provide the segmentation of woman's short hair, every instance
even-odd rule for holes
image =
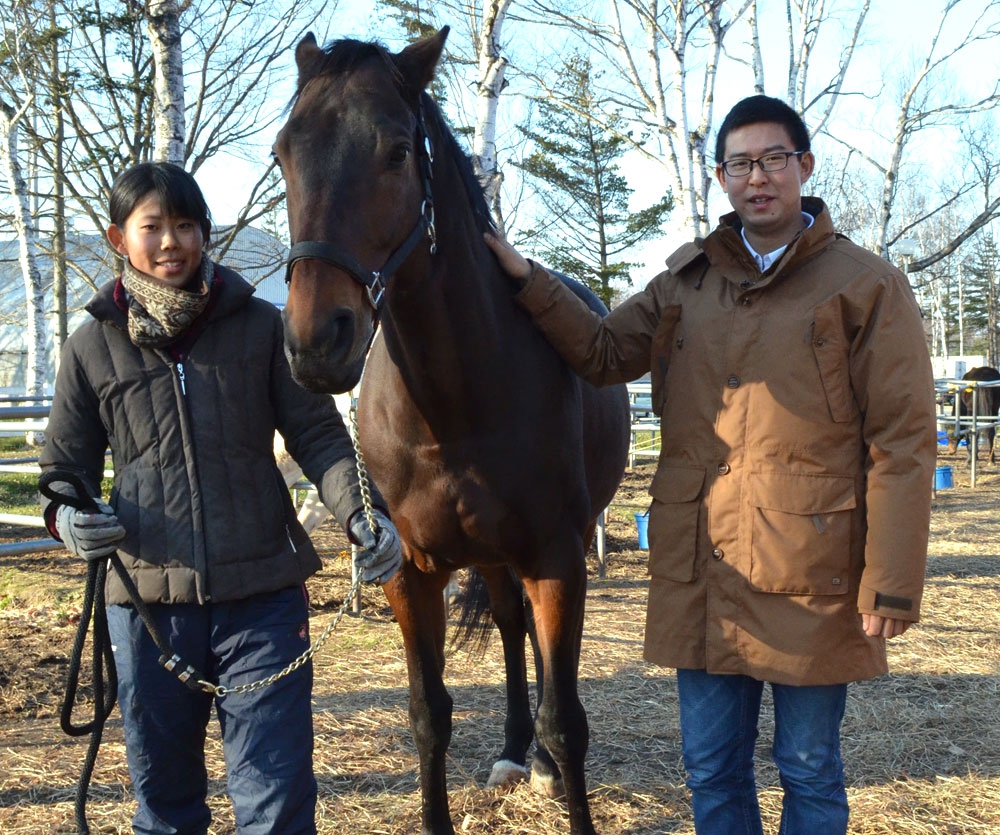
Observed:
[[[212,225],[210,211],[200,188],[192,175],[179,166],[166,162],[146,162],[134,165],[119,175],[114,182],[109,199],[109,216],[112,223],[121,228],[140,202],[152,192],[156,192],[164,212],[173,217],[191,218],[200,225],[205,241],[209,240]]]

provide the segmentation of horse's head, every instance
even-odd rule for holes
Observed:
[[[427,193],[430,162],[422,150],[419,98],[432,78],[449,30],[445,29],[394,54],[375,44],[343,40],[321,50],[310,32],[297,46],[298,85],[289,117],[272,147],[284,176],[292,247],[287,274],[289,293],[284,313],[286,350],[295,378],[308,389],[336,393],[351,389],[360,378],[385,283],[414,249],[427,246],[426,228],[433,218]]]

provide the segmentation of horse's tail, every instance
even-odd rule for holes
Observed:
[[[480,655],[484,654],[489,642],[494,626],[491,614],[489,595],[485,579],[477,568],[470,567],[466,587],[461,596],[461,608],[457,625],[452,640],[452,647],[457,649],[470,648],[472,652]]]

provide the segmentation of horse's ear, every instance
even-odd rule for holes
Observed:
[[[433,78],[450,30],[450,26],[445,26],[435,34],[420,40],[408,46],[395,56],[396,65],[409,87],[415,92],[420,92],[428,86]]]
[[[310,30],[302,39],[295,48],[295,59],[299,75],[299,86],[301,87],[303,83],[311,74],[310,70],[318,58],[322,56],[323,52],[318,45],[314,35]]]

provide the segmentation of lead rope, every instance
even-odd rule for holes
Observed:
[[[351,587],[334,619],[306,651],[281,671],[261,680],[229,688],[202,680],[197,683],[205,690],[219,696],[248,693],[267,687],[301,667],[317,654],[332,632],[336,628],[361,586],[361,572],[357,571],[353,577]],[[365,517],[377,542],[379,528],[374,513],[369,475],[360,447],[358,438],[356,406],[353,399],[349,412],[349,420],[352,443],[355,451],[357,473]]]

